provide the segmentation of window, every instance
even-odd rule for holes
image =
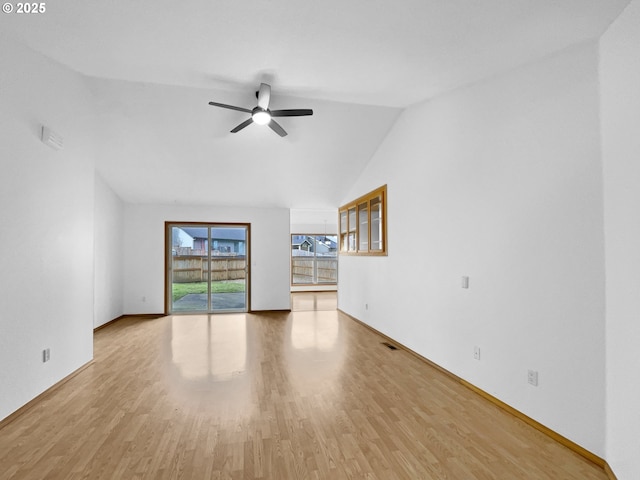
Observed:
[[[343,206],[339,210],[340,242],[340,253],[350,255],[387,255],[386,234],[386,185],[385,185]]]
[[[291,235],[291,243],[292,285],[337,284],[337,235],[297,234]]]

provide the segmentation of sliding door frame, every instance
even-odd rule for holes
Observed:
[[[178,314],[213,314],[218,313],[213,310],[206,312],[172,312],[172,264],[173,260],[172,249],[172,228],[175,226],[183,226],[204,227],[209,228],[209,237],[211,236],[211,228],[237,228],[242,227],[246,228],[246,239],[245,256],[246,260],[245,275],[245,296],[246,312],[251,313],[251,223],[225,222],[200,222],[178,221],[165,221],[164,232],[165,232],[164,265],[164,290],[165,304],[164,311],[165,315]],[[208,243],[208,250],[209,270],[211,267],[211,251],[212,243],[210,237]],[[210,279],[209,275],[208,298],[208,303],[211,302]],[[221,314],[230,312],[224,311],[220,311]]]

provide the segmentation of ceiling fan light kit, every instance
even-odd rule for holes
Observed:
[[[250,109],[214,102],[209,102],[209,105],[235,110],[251,114],[251,117],[232,129],[230,133],[236,133],[252,123],[260,125],[267,125],[275,132],[282,137],[286,136],[287,132],[272,118],[277,117],[308,116],[313,115],[313,109],[298,109],[272,110],[269,109],[271,90],[271,86],[262,82],[257,93],[258,105],[252,109]]]
[[[252,117],[253,121],[259,125],[264,125],[268,124],[271,120],[271,116],[268,111],[260,109],[260,107],[256,107],[252,112]]]

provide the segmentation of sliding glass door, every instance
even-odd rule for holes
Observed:
[[[166,299],[167,313],[196,313],[245,312],[249,310],[249,224],[170,223],[166,224],[167,265],[166,272]]]

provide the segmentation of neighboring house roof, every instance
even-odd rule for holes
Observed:
[[[214,227],[212,230],[212,239],[217,240],[241,241],[242,242],[246,241],[244,228],[234,228]],[[208,239],[208,229],[205,227],[179,227],[185,232],[193,238],[204,239]]]
[[[336,249],[337,247],[337,242],[326,236],[322,237],[323,238],[318,237],[318,241],[331,249]]]
[[[337,249],[337,241],[332,240],[330,236],[322,235],[308,235],[310,236],[302,235],[292,235],[292,246],[299,246],[305,242],[312,242],[312,240],[308,240],[315,238],[321,244],[330,249]]]
[[[305,241],[306,240],[306,236],[304,235],[292,235],[292,245],[299,245]]]
[[[309,245],[313,245],[313,242],[308,239],[304,238],[301,240],[293,240],[292,243],[293,246],[299,246],[305,243]]]

